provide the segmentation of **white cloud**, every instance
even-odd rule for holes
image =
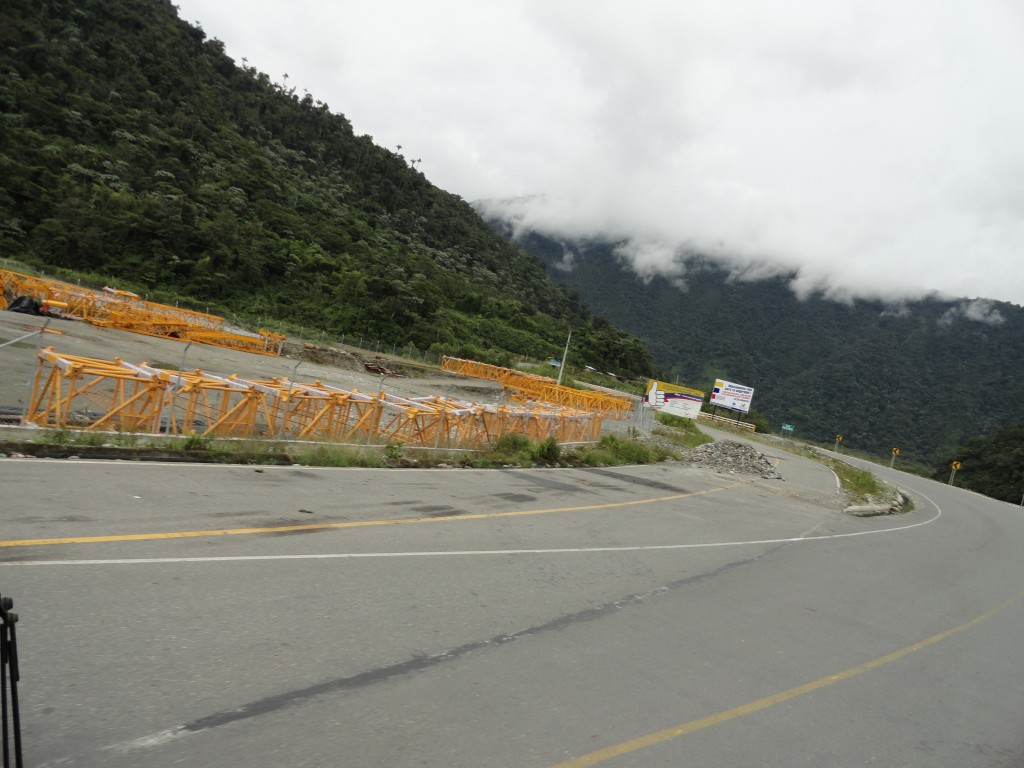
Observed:
[[[947,0],[846,0],[831,3],[686,0],[641,0],[628,4],[603,0],[518,0],[484,5],[466,0],[353,2],[178,0],[183,15],[225,42],[229,54],[313,94],[350,118],[358,131],[423,162],[420,167],[433,182],[468,199],[530,196],[512,205],[524,224],[565,237],[604,235],[632,241],[641,274],[672,273],[680,249],[706,252],[740,275],[797,272],[793,290],[836,296],[916,297],[931,292],[1024,302],[1024,124],[1024,9],[1013,0],[989,0],[969,7]]]
[[[970,301],[964,301],[952,307],[943,314],[939,321],[943,325],[950,325],[960,318],[989,325],[999,325],[1005,322],[1005,318],[990,300],[977,299]]]

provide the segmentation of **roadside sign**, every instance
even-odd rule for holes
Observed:
[[[896,456],[900,455],[900,449],[895,447],[892,449],[892,453],[895,457]]]
[[[953,460],[950,465],[951,469],[950,477],[948,483],[949,485],[953,485],[956,473],[961,467],[961,462],[958,460]]]
[[[722,380],[716,378],[710,397],[710,404],[745,413],[749,412],[754,389],[750,387]]]
[[[788,424],[782,424],[782,427],[781,427],[783,431],[793,432],[796,428],[792,425]]]
[[[648,379],[644,399],[647,404],[659,411],[684,418],[695,419],[699,417],[705,392],[655,380]]]
[[[835,438],[836,442],[842,442],[843,438],[843,434],[836,434]]]

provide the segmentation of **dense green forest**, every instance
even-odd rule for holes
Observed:
[[[901,460],[930,465],[947,461],[965,440],[994,431],[1021,418],[1024,391],[1024,308],[992,301],[987,323],[967,316],[960,301],[932,299],[889,305],[879,301],[836,302],[817,297],[797,300],[784,277],[752,282],[733,281],[720,267],[694,256],[686,265],[685,289],[660,276],[645,282],[615,256],[613,243],[563,241],[529,232],[516,241],[547,264],[553,277],[578,291],[595,311],[647,342],[657,362],[676,381],[706,391],[718,377],[756,388],[753,404],[778,431],[783,422],[795,426],[795,435],[830,443],[835,434],[844,434],[844,446],[888,458],[893,447],[901,448]],[[491,221],[497,231],[511,235],[507,222]],[[559,269],[569,251],[573,254],[572,270]]]
[[[960,461],[960,467],[954,478],[955,484],[1004,501],[1024,505],[1024,420],[1012,425],[1000,429],[991,434],[972,438],[952,452],[936,471],[934,478],[945,481],[951,475],[951,460]]]
[[[652,357],[642,342],[592,314],[572,292],[551,282],[541,264],[489,229],[465,201],[432,185],[409,159],[354,133],[348,119],[308,93],[302,93],[228,57],[224,44],[182,20],[169,0],[5,0],[0,48],[0,257],[39,267],[66,270],[142,292],[157,301],[192,300],[197,307],[249,321],[273,318],[336,335],[351,334],[505,364],[520,356],[559,356],[570,328],[576,361],[641,377],[653,371]]]

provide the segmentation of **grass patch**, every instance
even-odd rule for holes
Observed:
[[[377,453],[361,449],[338,446],[316,445],[307,450],[301,451],[291,456],[296,462],[306,466],[327,467],[353,467],[376,468],[387,466],[384,457]]]
[[[839,476],[847,489],[856,496],[864,497],[877,495],[885,489],[872,473],[866,470],[861,470],[853,468]]]
[[[653,428],[652,433],[684,448],[691,449],[706,443],[713,442],[712,438],[700,431],[693,419],[688,419],[671,414],[659,413],[655,416],[658,423],[663,426]]]
[[[101,446],[112,442],[114,438],[107,434],[95,432],[77,432],[71,435],[70,444],[81,446]]]
[[[566,449],[553,436],[535,442],[520,433],[507,433],[500,436],[488,451],[423,451],[410,449],[397,442],[377,447],[283,443],[271,440],[232,441],[194,434],[153,440],[142,434],[98,432],[58,429],[37,435],[34,442],[47,445],[72,446],[111,446],[134,451],[132,458],[144,458],[150,450],[157,453],[180,452],[198,461],[260,465],[293,463],[319,467],[357,467],[372,468],[443,465],[475,468],[605,466],[654,463],[680,456],[669,448],[637,440],[610,435],[604,436],[598,444],[578,445]]]
[[[36,436],[32,442],[48,445],[66,445],[70,444],[71,438],[71,432],[67,429],[57,429],[44,432]]]
[[[167,446],[172,449],[187,451],[210,451],[212,444],[211,438],[192,434],[171,443]]]
[[[825,456],[812,449],[804,449],[798,453],[829,467],[839,478],[843,489],[854,501],[862,501],[883,495],[888,488],[872,472],[856,468],[840,460]]]
[[[587,466],[612,466],[648,464],[663,461],[668,458],[680,458],[677,454],[663,447],[631,439],[626,439],[613,435],[604,435],[597,446],[584,446],[574,454],[577,461]]]
[[[612,451],[601,448],[595,448],[585,452],[582,457],[582,462],[587,466],[609,466],[616,465],[620,463],[615,455]]]

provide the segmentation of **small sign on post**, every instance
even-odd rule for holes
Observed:
[[[843,434],[835,434],[835,442],[834,449],[837,453],[839,450],[839,445],[843,439]]]
[[[953,460],[951,463],[951,472],[948,484],[953,486],[956,473],[961,467],[961,462],[957,460]]]
[[[889,467],[892,468],[894,464],[895,459],[900,453],[900,449],[895,446],[892,450],[892,454]]]
[[[795,428],[793,425],[783,423],[781,427],[780,436],[783,436],[783,433],[788,432],[791,434],[794,432]]]

